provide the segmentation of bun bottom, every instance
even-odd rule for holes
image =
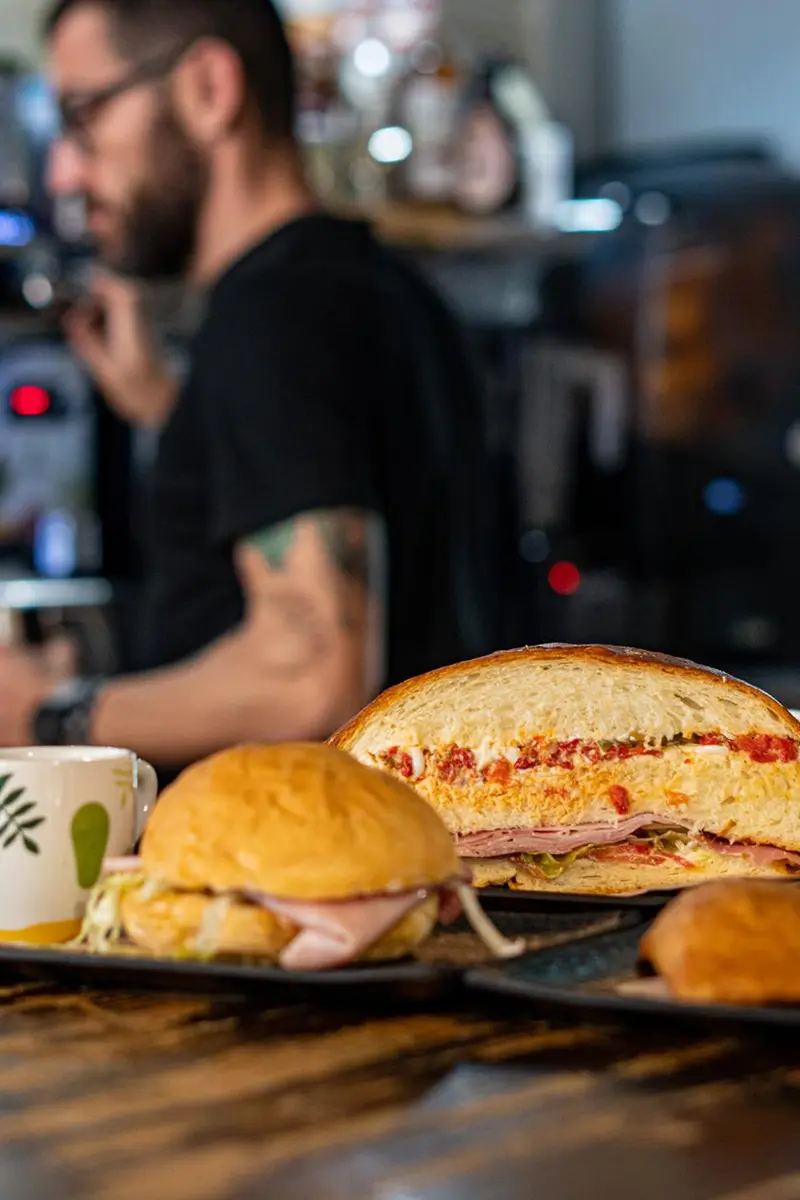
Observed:
[[[164,892],[150,899],[143,899],[140,889],[125,893],[120,902],[125,932],[136,945],[160,956],[196,953],[196,942],[215,899],[200,893]],[[296,925],[258,906],[232,900],[221,917],[218,929],[214,930],[216,946],[213,958],[257,958],[276,964],[282,952],[300,931]],[[391,960],[407,956],[429,937],[438,920],[439,895],[433,895],[407,915],[359,957],[359,961]]]
[[[205,921],[209,919],[209,910],[215,902],[213,898],[199,893],[177,892],[163,892],[150,899],[143,898],[140,889],[125,893],[121,899],[121,912],[126,933],[135,944],[158,955],[191,953]],[[245,957],[255,956],[275,962],[299,930],[291,923],[255,905],[232,901],[227,907],[216,931],[217,954]]]
[[[537,875],[534,870],[509,858],[475,859],[465,860],[472,870],[474,887],[479,888],[508,885],[512,890],[595,895],[630,895],[647,891],[682,889],[721,879],[787,879],[786,873],[773,867],[756,865],[745,855],[730,856],[703,849],[702,856],[691,869],[670,861],[659,863],[611,863],[595,862],[586,858],[577,860],[558,878],[548,880]]]

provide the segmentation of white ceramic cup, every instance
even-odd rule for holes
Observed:
[[[98,879],[104,857],[123,857],[132,851],[158,794],[157,776],[152,766],[127,750],[87,747],[0,749],[0,940],[44,945],[68,941],[79,932],[88,894]]]

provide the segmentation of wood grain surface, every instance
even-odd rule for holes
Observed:
[[[678,1029],[556,1022],[495,1002],[437,1011],[381,1011],[310,1007],[254,1008],[242,1001],[119,994],[64,994],[39,985],[0,988],[0,1197],[4,1200],[301,1200],[516,1200],[596,1197],[623,1200],[784,1200],[800,1196],[800,1043],[785,1038],[700,1034]]]

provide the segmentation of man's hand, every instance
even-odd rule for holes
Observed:
[[[70,648],[70,644],[58,641],[44,650],[21,649],[0,646],[0,746],[11,747],[30,745],[33,739],[32,722],[37,710],[57,686],[72,676],[74,665],[74,647]]]
[[[132,282],[100,274],[96,279],[91,300],[71,311],[64,320],[64,330],[72,348],[88,368],[109,405],[122,418],[136,425],[157,428],[163,425],[174,406],[178,388],[144,313],[140,289]]]

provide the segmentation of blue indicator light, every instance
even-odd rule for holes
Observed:
[[[703,499],[706,507],[713,513],[720,516],[734,516],[740,513],[745,506],[746,500],[744,489],[737,481],[729,478],[718,478],[709,482],[703,490]]]

